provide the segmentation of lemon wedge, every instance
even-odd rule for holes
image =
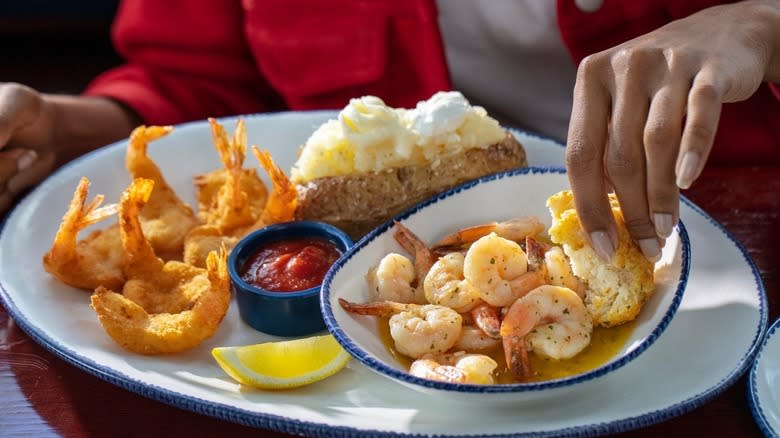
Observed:
[[[325,335],[298,339],[242,346],[220,347],[212,349],[212,355],[226,373],[241,384],[264,389],[284,389],[304,386],[324,379],[343,369],[350,360],[350,356],[338,343],[332,335]]]

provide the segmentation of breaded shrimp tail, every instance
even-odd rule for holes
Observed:
[[[253,146],[252,150],[262,166],[268,174],[272,182],[273,187],[259,222],[260,224],[265,225],[282,222],[293,220],[298,203],[298,192],[296,186],[289,178],[282,169],[278,167],[271,157],[269,151],[261,151],[257,146]]]
[[[78,232],[115,214],[118,208],[117,203],[99,207],[103,200],[103,195],[96,195],[92,202],[86,203],[90,182],[86,177],[82,177],[75,191],[72,199],[55,236],[50,250],[42,257],[45,270],[65,283],[74,287],[91,290],[99,286],[121,288],[124,282],[124,275],[122,271],[122,254],[119,248],[119,232],[116,226],[101,230],[96,230],[83,240],[77,242]]]
[[[191,208],[181,200],[167,182],[158,167],[148,155],[147,150],[149,142],[156,140],[172,132],[172,126],[142,126],[137,127],[130,135],[125,161],[127,168],[132,178],[142,178],[151,179],[154,183],[154,189],[141,215],[141,219],[145,235],[159,256],[165,259],[180,259],[186,233],[200,223]]]

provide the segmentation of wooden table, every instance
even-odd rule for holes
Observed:
[[[56,436],[76,437],[97,436],[156,436],[179,437],[208,436],[289,436],[284,434],[254,429],[181,410],[118,388],[59,359],[32,340],[17,326],[4,309],[0,307],[0,425],[0,437],[29,436],[33,437]],[[685,195],[722,224],[746,247],[759,269],[768,295],[770,323],[780,314],[780,184],[780,166],[761,167],[709,169]],[[690,412],[653,426],[620,434],[627,437],[689,436],[746,437],[762,436],[747,406],[745,376],[703,406]]]

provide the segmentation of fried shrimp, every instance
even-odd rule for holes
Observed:
[[[580,297],[572,290],[564,287],[544,285],[535,289],[513,303],[503,319],[500,332],[502,336],[507,365],[516,376],[521,378],[530,376],[531,372],[526,351],[531,350],[544,357],[555,359],[565,359],[573,357],[590,344],[593,325],[592,319]]]
[[[134,180],[123,193],[120,202],[120,211],[119,215],[121,242],[124,253],[123,271],[127,279],[122,290],[125,296],[151,313],[175,313],[187,307],[198,292],[195,288],[177,289],[178,284],[187,282],[187,279],[203,271],[176,261],[166,263],[158,257],[150,244],[145,238],[139,218],[141,212],[153,191],[154,181],[140,178]],[[176,293],[168,292],[176,289]]]
[[[406,257],[397,253],[389,253],[383,257],[375,267],[370,268],[366,276],[366,280],[369,287],[369,292],[373,301],[392,301],[402,303],[411,303],[422,304],[426,303],[424,295],[419,288],[414,286],[416,276],[413,263]]]
[[[224,167],[222,171],[224,183],[217,191],[209,206],[204,210],[198,211],[201,217],[205,216],[205,223],[216,227],[222,232],[227,234],[231,231],[251,224],[258,219],[266,201],[265,192],[265,187],[253,169],[254,179],[247,177],[246,182],[252,181],[244,187],[243,166],[246,154],[246,129],[243,119],[238,120],[232,140],[229,139],[226,131],[215,119],[209,118],[214,143]],[[257,196],[257,191],[263,191],[263,196]]]
[[[460,336],[462,325],[462,316],[448,307],[429,304],[425,305],[407,304],[384,301],[363,304],[353,303],[340,298],[339,303],[348,312],[357,314],[390,317],[389,324],[391,337],[398,352],[412,358],[419,358],[426,354],[447,352],[455,343]]]
[[[520,242],[528,236],[534,236],[544,231],[545,227],[536,216],[527,216],[500,222],[495,222],[473,226],[461,229],[440,239],[432,248],[435,250],[442,248],[457,248],[476,241],[480,238],[492,233],[512,241]]]
[[[465,279],[475,286],[479,292],[482,300],[495,307],[502,307],[510,305],[518,298],[544,283],[544,277],[538,272],[528,270],[528,258],[518,243],[511,240],[503,238],[494,233],[490,233],[473,243],[466,254],[463,267]]]
[[[150,159],[147,153],[148,144],[170,133],[173,128],[169,126],[142,126],[137,127],[131,134],[125,160],[127,169],[133,179],[138,178],[144,178],[154,180],[154,190],[141,215],[141,219],[145,235],[158,255],[166,259],[180,259],[186,234],[199,223],[190,206],[181,201],[166,181],[157,165]]]
[[[199,216],[207,222],[190,230],[185,237],[183,257],[184,262],[197,267],[204,267],[207,255],[212,251],[219,249],[224,244],[229,251],[237,243],[244,229],[259,219],[266,200],[265,187],[253,169],[253,177],[245,176],[243,165],[246,153],[246,132],[243,120],[239,119],[232,140],[229,140],[225,129],[213,119],[209,119],[211,126],[214,143],[224,167],[217,173],[206,174],[202,180],[205,185],[199,192]],[[217,188],[211,187],[218,181],[223,183]],[[215,193],[205,193],[206,187]]]
[[[469,280],[465,279],[463,272],[464,256],[458,252],[453,252],[440,258],[433,264],[424,280],[425,296],[429,303],[449,307],[460,313],[467,312],[471,310],[482,302],[479,291],[475,288]]]
[[[201,225],[190,230],[185,239],[183,255],[183,261],[188,264],[200,268],[204,267],[209,253],[218,249],[223,246],[229,252],[238,242],[241,237],[222,234],[216,226],[208,225]]]
[[[155,253],[149,242],[145,239],[139,216],[152,192],[154,184],[152,180],[138,178],[133,181],[123,194],[120,203],[120,231],[125,254],[124,271],[127,278],[121,294],[100,286],[92,296],[92,306],[105,330],[114,340],[128,350],[143,354],[171,353],[190,349],[214,334],[225,314],[230,300],[230,293],[226,262],[227,253],[224,249],[210,254],[207,260],[207,269],[201,269],[176,261],[163,262]]]
[[[125,280],[122,268],[122,253],[118,226],[114,225],[106,229],[94,231],[81,241],[76,240],[80,231],[115,214],[118,209],[117,203],[99,207],[104,199],[103,195],[96,195],[91,202],[86,203],[90,182],[88,178],[82,176],[49,250],[43,257],[43,265],[46,271],[63,282],[71,286],[92,291],[99,286],[110,288],[121,288]]]
[[[151,313],[124,296],[102,287],[97,288],[91,299],[91,305],[97,314],[100,322],[110,337],[125,349],[141,354],[159,354],[180,352],[196,347],[215,333],[226,313],[230,300],[230,292],[227,274],[225,250],[221,250],[218,256],[214,251],[208,256],[206,280],[209,286],[192,302],[190,308],[177,313]]]
[[[284,222],[293,220],[298,203],[298,194],[296,186],[285,173],[273,160],[269,152],[264,150],[262,151],[256,146],[252,146],[252,151],[268,175],[272,183],[272,189],[267,201],[258,221],[250,229],[255,229],[275,223]]]
[[[436,355],[428,355],[414,361],[411,365],[409,370],[411,375],[431,380],[465,384],[494,384],[493,373],[498,364],[491,357],[480,354],[468,354],[464,352]]]

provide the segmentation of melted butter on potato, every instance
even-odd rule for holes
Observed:
[[[413,165],[436,165],[444,157],[456,155],[470,149],[485,148],[502,140],[506,134],[504,129],[480,106],[471,106],[459,91],[437,93],[427,100],[420,102],[415,109],[391,108],[376,96],[366,96],[354,99],[340,112],[337,120],[330,120],[318,128],[303,146],[291,173],[292,180],[299,184],[323,177],[362,174]]]

